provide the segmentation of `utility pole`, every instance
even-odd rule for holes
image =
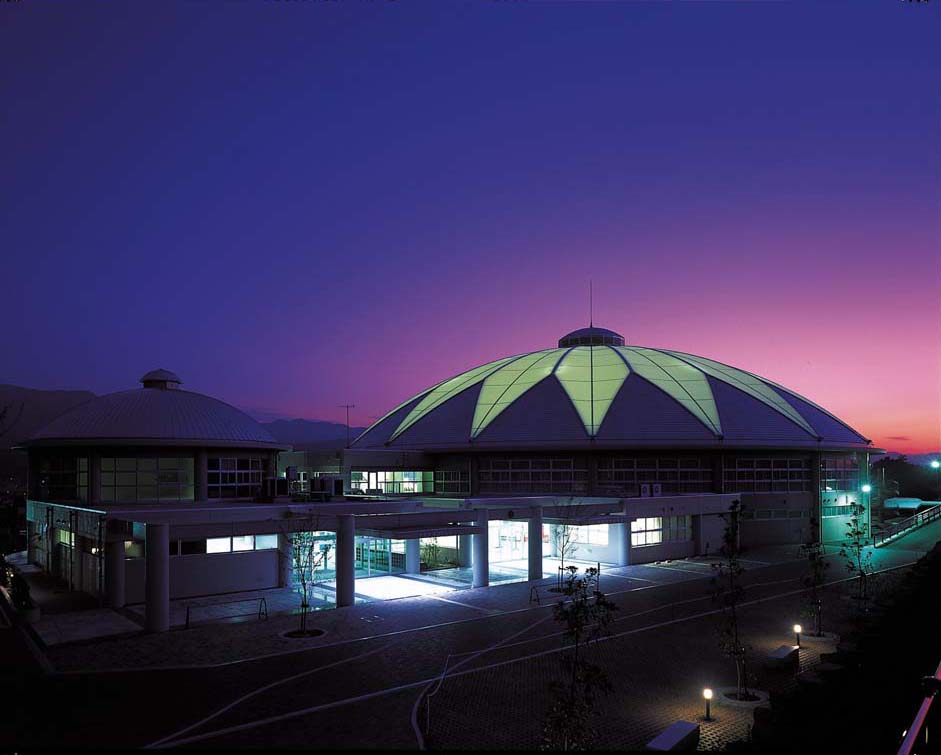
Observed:
[[[351,408],[355,408],[355,404],[346,404],[338,406],[346,409],[346,420],[347,438],[347,442],[346,447],[349,448],[351,440],[350,437],[350,422],[349,413]]]

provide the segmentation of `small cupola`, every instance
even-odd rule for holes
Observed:
[[[613,331],[603,328],[593,326],[574,331],[562,337],[559,341],[559,347],[562,348],[574,346],[598,346],[602,345],[619,346],[624,346],[625,342],[623,336]]]
[[[140,380],[144,388],[165,390],[170,389],[176,389],[182,382],[180,378],[173,372],[163,369],[157,369],[149,372],[142,376]]]

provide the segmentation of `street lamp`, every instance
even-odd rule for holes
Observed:
[[[703,697],[705,701],[705,714],[704,721],[712,721],[710,707],[711,700],[713,696],[713,692],[711,688],[705,688],[703,691]]]
[[[864,484],[861,489],[863,493],[870,493],[872,489],[871,485],[867,484]]]
[[[802,627],[800,624],[796,624],[792,627],[796,637],[796,644],[797,648],[800,648],[800,634],[802,631]]]
[[[930,463],[930,467],[936,471],[936,481],[937,493],[941,499],[941,462],[937,459],[933,459]]]

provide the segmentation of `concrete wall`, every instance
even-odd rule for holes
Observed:
[[[765,545],[798,544],[805,542],[810,538],[811,515],[817,515],[813,493],[778,493],[758,494],[742,493],[741,500],[744,511],[753,514],[771,510],[778,512],[786,511],[790,514],[787,518],[757,519],[742,518],[740,530],[740,544],[743,549]],[[801,516],[797,517],[792,515],[799,512]],[[719,542],[721,545],[721,532]]]
[[[203,554],[170,557],[170,598],[175,599],[277,587],[279,582],[278,550],[273,549],[258,551],[249,551],[241,553]],[[128,604],[144,602],[145,559],[126,559],[126,599]]]

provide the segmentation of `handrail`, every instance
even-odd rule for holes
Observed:
[[[902,743],[898,751],[897,755],[911,755],[913,749],[925,723],[930,708],[934,698],[935,692],[929,689],[920,706],[910,727],[906,732]],[[941,681],[941,664],[940,662],[934,676],[936,680]]]
[[[218,606],[222,606],[240,603],[259,601],[257,615],[259,621],[262,617],[262,614],[267,621],[268,614],[266,598],[262,596],[250,598],[240,599],[225,601],[187,604],[186,609],[185,629],[190,628],[190,612],[192,608],[208,608]],[[223,618],[230,618],[250,615],[255,612],[250,613],[236,614],[231,614]]]
[[[874,547],[878,547],[905,532],[922,526],[941,517],[941,504],[926,509],[889,526],[889,528],[873,538],[874,542]]]

